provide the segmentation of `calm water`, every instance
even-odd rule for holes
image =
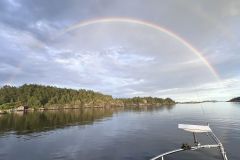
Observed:
[[[183,142],[192,142],[192,135],[181,130],[177,129],[177,124],[182,123],[205,124],[209,122],[212,128],[223,143],[228,154],[229,160],[240,160],[239,150],[240,146],[240,103],[205,103],[203,104],[179,104],[171,107],[131,109],[104,109],[90,109],[78,110],[39,112],[23,114],[5,115],[0,115],[0,160],[54,160],[58,159],[71,160],[120,160],[124,159],[129,160],[147,160],[152,157],[166,151],[180,147]],[[177,159],[188,160],[192,159],[197,160],[216,160],[220,158],[217,151],[212,150],[202,150],[193,152],[177,153]],[[199,139],[206,143],[206,136],[200,136]],[[176,159],[176,156],[172,156],[165,159]]]

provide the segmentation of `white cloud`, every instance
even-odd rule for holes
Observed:
[[[15,0],[7,0],[7,1],[10,5],[11,6],[14,8],[18,8],[21,7],[21,4],[19,3]]]
[[[240,77],[236,77],[232,78],[226,79],[225,80],[208,83],[186,88],[171,88],[173,89],[160,90],[153,94],[156,94],[160,96],[169,97],[174,97],[176,100],[181,101],[188,101],[192,100],[196,101],[207,100],[218,100],[225,101],[231,99],[232,97],[239,96],[240,84]]]
[[[34,2],[9,0],[1,3],[0,28],[0,83],[4,84],[9,79],[13,84],[34,83],[47,84],[64,87],[93,89],[119,97],[138,96],[149,96],[172,97],[178,100],[209,99],[226,99],[239,93],[239,35],[239,24],[237,20],[239,13],[238,2],[234,0],[228,1],[222,1],[218,3],[206,1],[192,2],[183,2],[169,1],[162,5],[160,1],[138,3],[134,0],[130,2],[117,1],[97,4],[87,1],[81,1],[73,3],[66,1],[59,2],[42,0]],[[222,79],[221,86],[213,77],[204,63],[185,46],[162,32],[140,25],[125,23],[111,23],[97,24],[80,28],[56,38],[61,29],[84,20],[93,19],[97,17],[108,17],[110,16],[120,16],[140,19],[155,23],[175,32],[180,36],[195,45],[200,50],[204,52],[204,56],[217,71]],[[168,10],[164,8],[175,8]],[[125,2],[129,3],[126,7]]]

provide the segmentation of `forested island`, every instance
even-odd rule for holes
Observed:
[[[99,107],[104,108],[113,107],[136,106],[149,106],[172,105],[176,102],[169,98],[164,99],[155,97],[144,97],[122,98],[114,98],[110,95],[106,95],[99,92],[95,92],[91,90],[87,90],[83,89],[78,90],[63,88],[59,88],[51,86],[47,86],[32,84],[25,84],[19,87],[11,86],[4,86],[0,88],[0,110],[2,113],[17,110],[37,110],[60,109],[83,108],[95,108]]]
[[[233,98],[227,102],[240,102],[240,97],[235,97],[237,98]]]

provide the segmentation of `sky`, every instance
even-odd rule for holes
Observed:
[[[152,96],[165,98],[170,97],[177,101],[224,100],[240,96],[240,0],[203,0],[199,1],[191,0],[83,0],[43,0],[39,1],[27,0],[0,0],[0,86],[7,85],[19,86],[23,84],[38,84],[77,89],[89,89],[118,97]]]

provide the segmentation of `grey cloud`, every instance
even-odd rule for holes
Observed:
[[[92,25],[57,36],[63,29],[81,21],[103,17],[126,17],[149,21],[155,23],[173,31],[199,49],[219,73],[223,81],[236,78],[234,82],[238,83],[239,67],[239,22],[240,2],[236,0],[207,0],[199,1],[171,0],[167,1],[159,0],[138,1],[118,0],[92,0],[88,1],[68,0],[63,1],[55,0],[51,1],[43,0],[39,1],[27,0],[18,1],[10,0],[0,1],[0,85],[8,82],[19,85],[25,83],[36,83],[57,85],[65,87],[93,89],[117,96],[136,96],[141,95],[164,96],[172,96],[178,99],[184,99],[184,97],[191,97],[191,93],[196,93],[194,87],[207,88],[200,91],[203,99],[207,99],[207,93],[211,91],[211,96],[219,96],[217,92],[222,91],[231,92],[226,86],[213,88],[215,80],[204,63],[185,46],[163,33],[138,25],[117,23]],[[232,94],[237,94],[236,87],[231,86]]]

